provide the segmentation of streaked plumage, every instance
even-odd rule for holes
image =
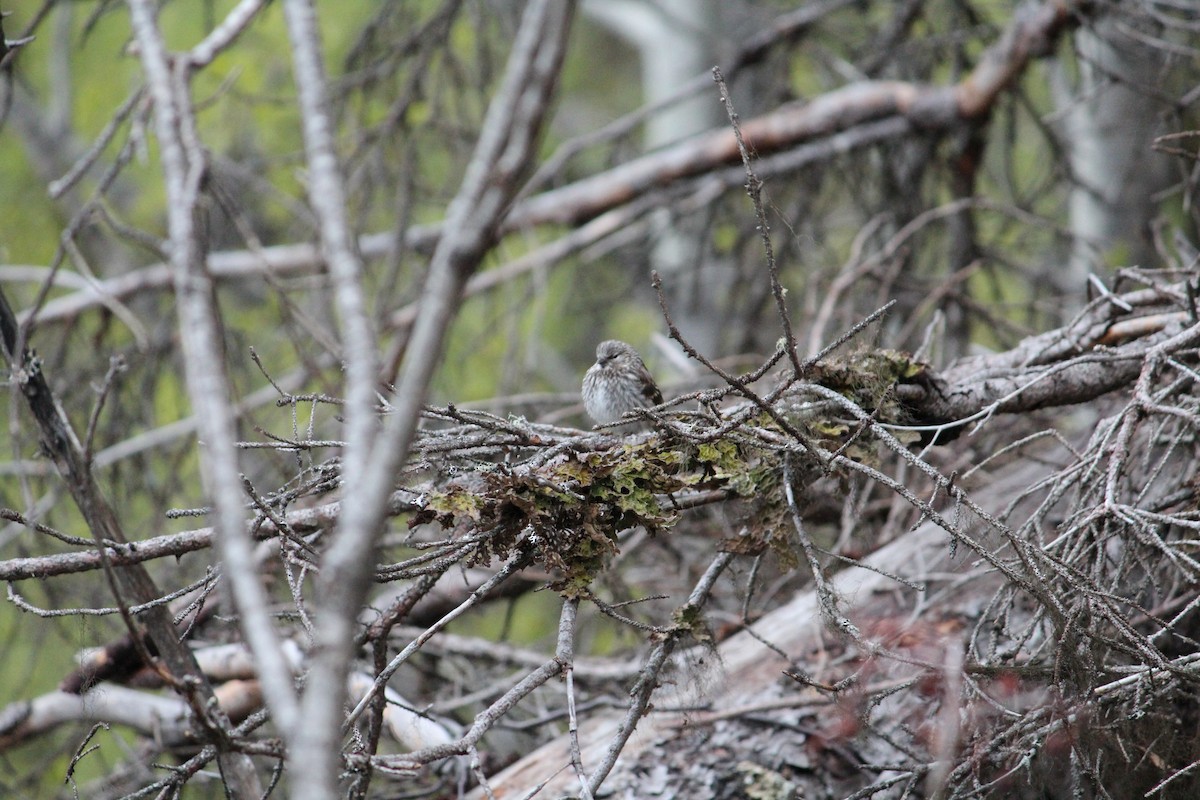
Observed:
[[[639,408],[646,408],[663,403],[662,395],[640,356],[634,348],[620,340],[607,340],[598,344],[595,363],[587,372],[583,380],[582,395],[587,413],[599,424],[618,421],[626,412]]]

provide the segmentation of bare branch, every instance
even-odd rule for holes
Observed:
[[[407,458],[430,378],[442,352],[442,344],[467,277],[474,272],[488,248],[531,157],[557,80],[575,3],[537,1],[528,6],[514,45],[504,83],[489,107],[482,134],[458,195],[448,208],[446,230],[454,233],[443,237],[433,255],[422,303],[394,397],[394,409],[375,448],[361,483],[347,487],[347,508],[318,578],[321,613],[317,621],[318,652],[308,681],[315,689],[304,694],[305,725],[299,729],[290,754],[300,797],[324,798],[333,792],[336,770],[334,739],[340,727],[342,677],[348,668],[352,638],[351,626],[365,595],[365,579],[396,466]]]
[[[246,535],[229,390],[222,366],[222,353],[197,218],[197,204],[206,169],[205,158],[197,142],[187,86],[188,67],[183,60],[171,66],[155,18],[155,10],[149,0],[129,0],[131,17],[153,103],[169,205],[168,228],[189,392],[198,416],[204,448],[202,462],[207,485],[217,507],[217,542],[225,567],[225,574],[242,617],[242,627],[260,662],[264,688],[276,719],[283,729],[291,730],[297,722],[297,704],[291,678],[280,649],[279,639],[266,613],[267,596],[252,569],[251,543]]]

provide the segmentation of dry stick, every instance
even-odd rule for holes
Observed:
[[[223,51],[231,45],[242,32],[248,27],[255,17],[267,4],[267,0],[241,0],[210,33],[186,55],[193,69],[208,65]]]
[[[708,87],[712,79],[711,73],[700,73],[677,87],[669,94],[651,103],[645,104],[599,128],[577,136],[561,144],[534,174],[518,196],[517,201],[521,201],[559,175],[574,156],[588,148],[628,135],[651,116],[699,94]],[[783,13],[739,44],[738,50],[732,57],[728,70],[734,78],[742,68],[762,60],[774,45],[783,40],[794,40],[827,15],[858,0],[823,0],[823,2],[810,2],[800,9]]]
[[[92,464],[94,439],[97,425],[104,406],[119,373],[125,371],[126,365],[123,356],[110,357],[109,365],[99,393],[89,418],[84,441],[84,459],[89,468]]]
[[[419,313],[393,399],[395,411],[387,420],[361,484],[347,487],[345,510],[316,582],[322,600],[316,628],[319,647],[312,660],[310,684],[322,688],[304,694],[305,726],[298,732],[289,755],[298,797],[324,800],[334,793],[338,736],[344,695],[344,679],[352,654],[354,620],[366,596],[372,553],[380,535],[397,467],[409,456],[428,385],[440,360],[449,327],[456,315],[463,286],[491,246],[520,179],[533,156],[560,70],[575,3],[558,0],[535,0],[526,7],[499,90],[488,107],[480,139],[464,175],[462,186],[447,210],[445,234],[434,251]]]
[[[396,671],[425,643],[451,622],[476,604],[495,587],[508,578],[528,565],[531,559],[529,553],[518,553],[507,562],[504,567],[483,584],[471,592],[465,601],[449,612],[414,639],[394,657],[384,670],[380,671],[371,687],[347,716],[343,728],[343,732],[348,731],[350,727],[366,709],[372,698],[383,690]]]
[[[682,637],[691,631],[690,627],[678,626],[663,638],[650,655],[638,681],[630,691],[632,701],[613,738],[600,765],[593,771],[589,783],[592,793],[596,793],[615,765],[620,754],[639,721],[647,713],[653,692],[658,685],[659,676],[669,657]],[[697,583],[685,604],[676,613],[676,618],[683,619],[694,613],[698,614],[706,603],[717,580],[736,555],[729,552],[720,552],[714,559]]]
[[[172,601],[202,588],[220,575],[210,571],[205,577],[148,602],[131,605],[125,605],[110,607],[90,607],[46,609],[38,607],[27,601],[18,593],[12,583],[7,583],[7,597],[15,605],[23,610],[43,618],[77,616],[139,615],[149,608],[168,604]],[[132,641],[133,645],[141,659],[152,668],[154,659],[147,660],[148,655],[139,647],[140,641]],[[164,678],[164,682],[171,686],[172,679],[158,671],[159,676]]]
[[[928,503],[917,498],[908,488],[869,466],[843,456],[835,459],[837,463],[871,477],[899,494],[928,518],[956,539],[964,542],[1009,580],[1034,596],[1054,617],[1059,625],[1065,624],[1067,613],[1060,601],[1047,589],[1048,581],[1038,564],[1050,561],[1049,554],[1041,554],[1017,537],[1009,527],[974,503],[960,487],[955,485],[935,468],[914,454],[883,427],[872,423],[873,433],[892,451],[933,480],[937,486],[1006,538],[1010,542],[1022,565],[1029,573],[1028,577],[1022,576],[1011,566],[1001,561],[966,532],[939,513]],[[813,385],[810,390],[841,405],[861,421],[870,423],[870,415],[847,398],[822,386]]]
[[[565,655],[573,650],[572,644],[575,634],[577,604],[564,602],[560,616],[555,655],[512,687],[476,717],[471,727],[458,741],[443,745],[437,745],[401,755],[374,757],[373,762],[382,768],[411,771],[431,762],[470,752],[497,721],[533,691],[561,672],[567,661]]]
[[[333,140],[332,124],[315,10],[310,0],[286,0],[283,5],[292,53],[298,100],[302,118],[310,202],[318,222],[321,246],[333,284],[333,297],[340,329],[341,357],[346,366],[345,422],[347,445],[343,452],[342,476],[347,486],[358,486],[369,462],[378,424],[374,411],[375,383],[378,372],[375,337],[370,324],[362,282],[362,260],[356,249],[357,242],[346,217],[346,192]]]
[[[864,643],[861,633],[855,625],[839,611],[836,594],[825,578],[822,566],[817,558],[814,545],[805,529],[796,500],[793,485],[792,455],[785,452],[783,462],[784,489],[788,507],[791,513],[794,530],[801,545],[813,576],[819,603],[829,622],[833,623],[836,628],[860,643]]]
[[[49,526],[29,518],[10,508],[0,507],[0,519],[10,521],[36,532],[50,536],[68,545],[79,547],[88,547],[95,544],[94,540],[72,536]],[[103,541],[102,544],[106,547],[114,547],[117,543],[110,541]]]
[[[731,387],[772,418],[779,426],[799,443],[815,455],[818,454],[807,442],[800,432],[778,413],[771,404],[782,392],[785,387],[781,385],[768,394],[766,399],[761,397],[749,387],[749,381],[743,377],[736,376],[722,369],[697,351],[683,336],[671,317],[665,296],[662,290],[662,281],[657,271],[652,271],[652,285],[657,294],[659,304],[672,339],[678,342],[688,356],[698,361],[712,372],[720,377]]]
[[[229,752],[229,722],[220,711],[211,687],[204,677],[190,649],[180,641],[169,611],[161,605],[152,605],[140,616],[163,661],[149,656],[140,630],[123,597],[126,591],[137,603],[150,603],[161,595],[146,569],[138,564],[117,570],[109,560],[107,542],[128,542],[115,513],[103,494],[86,462],[83,449],[64,411],[51,390],[40,364],[29,351],[16,349],[21,336],[19,325],[5,293],[0,287],[0,339],[12,376],[36,421],[42,446],[52,459],[95,539],[100,560],[135,646],[148,667],[158,669],[168,683],[174,685],[192,709],[197,724],[203,727],[222,754],[222,766],[227,784],[235,796],[247,796],[257,784],[248,758]]]
[[[6,559],[0,562],[0,581],[42,579],[52,576],[92,571],[103,567],[106,559],[116,566],[126,566],[165,557],[176,557],[212,546],[215,536],[213,528],[202,528],[194,530],[159,536],[139,541],[134,545],[109,539],[103,539],[105,549],[102,553],[97,551]],[[342,512],[341,500],[310,508],[295,509],[287,513],[286,519],[293,528],[311,531],[334,525]],[[422,507],[397,494],[393,495],[388,513],[394,515],[418,510]],[[263,538],[275,535],[279,531],[267,531]]]
[[[471,773],[475,778],[478,785],[483,789],[488,800],[496,800],[494,793],[490,789],[480,756],[477,747],[472,746],[467,749],[466,755],[468,759],[468,766]],[[462,798],[465,794],[465,782],[460,778],[458,789],[458,797]]]
[[[762,200],[762,182],[755,173],[751,164],[751,157],[744,140],[738,116],[735,112],[724,77],[719,67],[713,67],[712,75],[720,90],[720,96],[734,134],[747,177],[745,189],[753,204],[758,225],[758,231],[762,242],[776,308],[784,333],[784,346],[792,366],[793,379],[799,379],[802,374],[802,367],[798,357],[796,344],[785,296],[785,291],[781,283],[770,237],[770,230]]]
[[[579,743],[574,683],[574,659],[573,640],[567,640],[561,644],[557,657],[562,659],[564,672],[568,719],[568,732],[570,759],[580,784],[580,800],[593,800],[593,794],[588,784],[582,761],[582,756]],[[567,598],[564,603],[578,605],[578,598]]]
[[[51,199],[57,200],[77,183],[87,172],[109,145],[115,136],[117,131],[144,96],[144,88],[137,88],[121,105],[86,152],[78,158],[65,175],[51,182],[48,186],[48,194]]]
[[[224,574],[240,615],[239,625],[255,656],[264,695],[281,730],[294,730],[299,719],[292,675],[270,615],[267,594],[256,573],[250,537],[246,530],[229,385],[222,366],[223,352],[211,291],[212,281],[206,272],[198,203],[206,168],[205,152],[198,139],[189,91],[189,77],[186,62],[172,62],[157,23],[155,6],[148,0],[128,0],[130,17],[154,109],[155,125],[160,147],[160,160],[168,197],[171,267],[175,283],[189,397],[195,409],[202,441],[201,468],[216,509],[214,523],[218,550],[224,564]]]

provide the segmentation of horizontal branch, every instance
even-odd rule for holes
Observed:
[[[903,384],[896,391],[922,425],[958,425],[996,413],[1019,413],[1086,402],[1136,382],[1152,349],[1171,353],[1196,346],[1200,339],[1200,326],[1182,306],[1186,305],[1186,288],[1181,284],[1102,298],[1094,302],[1075,322],[1062,328],[1027,338],[1006,352],[966,357],[939,372],[928,372],[919,383]]]
[[[1195,346],[1200,339],[1200,329],[1181,308],[1187,301],[1182,284],[1138,291],[1097,301],[1071,325],[1026,339],[1009,351],[963,359],[941,371],[925,369],[912,379],[904,379],[894,388],[908,418],[879,420],[898,425],[913,423],[926,427],[956,428],[997,413],[1015,413],[1084,402],[1135,382],[1151,349],[1166,344],[1169,351]],[[491,415],[455,410],[448,418],[465,423],[465,427],[430,431],[420,447],[448,462],[460,447],[478,453],[489,447],[526,447],[546,453],[605,451],[611,446],[623,446],[621,439],[599,440],[593,433],[572,435],[565,429],[512,421],[497,422]],[[212,530],[208,527],[107,547],[105,555],[116,565],[133,564],[205,549],[212,545]],[[0,580],[15,581],[96,570],[104,561],[97,550],[0,560]],[[480,507],[505,509],[513,491],[526,491],[547,480],[558,481],[560,476],[539,473],[547,462],[536,458],[525,474],[526,485],[494,485],[484,494],[465,491],[463,481],[439,488],[451,497],[468,498]],[[288,512],[285,518],[293,531],[302,535],[333,526],[340,515],[341,503],[334,502]],[[430,495],[418,496],[412,487],[392,495],[389,516],[413,512],[431,520],[439,516],[430,506]],[[269,520],[254,530],[259,539],[269,539],[279,532]],[[840,366],[835,363],[816,379],[834,386]],[[736,408],[729,411],[719,427],[730,431],[738,426]],[[675,502],[687,504],[689,494],[676,492]]]
[[[105,557],[115,566],[126,566],[165,557],[179,557],[187,553],[212,547],[214,533],[210,526],[174,534],[168,534],[121,544],[109,543],[102,555],[98,549],[68,553],[0,560],[0,581],[15,581],[41,578],[96,570],[102,568]],[[288,513],[285,518],[292,530],[300,534],[312,533],[332,526],[339,517],[341,504],[337,501],[314,507],[294,510]],[[407,501],[408,493],[397,492],[391,500],[390,512],[393,516],[418,508]],[[267,520],[250,528],[259,540],[271,539],[280,533],[271,521]]]
[[[860,147],[919,131],[944,134],[988,112],[1001,94],[1035,57],[1049,52],[1059,35],[1079,22],[1078,14],[1088,3],[1051,1],[1022,8],[996,44],[985,51],[975,69],[958,84],[939,86],[899,81],[860,81],[818,96],[806,102],[790,104],[741,124],[746,144],[760,157],[786,153],[808,144],[829,141],[836,145],[807,151],[806,157],[782,161],[789,170]],[[500,227],[502,235],[548,224],[577,225],[652,192],[741,163],[733,131],[721,128],[635,159],[601,173],[515,203]],[[323,261],[314,244],[292,244],[210,254],[207,261],[214,280],[234,280],[258,276],[308,274],[322,269]],[[91,287],[48,301],[37,314],[39,323],[66,320],[95,307],[125,300],[140,292],[172,290],[170,272],[166,264],[157,264],[94,283]],[[403,247],[412,252],[430,252],[442,234],[438,224],[408,228]],[[361,236],[358,247],[364,259],[384,258],[395,244],[394,233],[384,232]],[[861,128],[871,129],[872,135],[846,136]],[[80,277],[63,278],[64,285],[78,282]],[[26,268],[14,278],[27,279],[30,274]]]

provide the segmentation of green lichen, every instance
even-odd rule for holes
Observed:
[[[784,452],[771,441],[746,431],[700,443],[662,434],[599,451],[570,451],[538,470],[493,466],[450,481],[438,491],[428,493],[424,509],[413,516],[412,525],[435,521],[447,528],[463,526],[472,531],[488,531],[473,560],[479,562],[508,557],[522,547],[538,564],[559,577],[551,586],[570,596],[582,593],[618,550],[617,532],[641,525],[653,534],[671,528],[679,514],[670,498],[683,491],[718,490],[727,493],[726,513],[738,532],[721,546],[740,553],[774,552],[786,567],[799,563],[792,542],[790,514],[782,483],[787,457],[797,498],[817,479],[837,471],[827,455],[837,453],[866,463],[877,459],[878,444],[868,427],[853,414],[797,384],[795,402],[777,417],[762,411],[748,423],[784,439],[800,435],[802,446]],[[880,421],[900,421],[904,415],[891,390],[896,382],[917,379],[926,368],[904,355],[890,351],[864,351],[816,365],[808,379],[838,392]]]
[[[798,786],[778,772],[749,761],[740,761],[736,768],[742,777],[742,788],[744,795],[752,800],[794,800],[798,795]]]
[[[927,365],[913,360],[910,355],[897,351],[884,349],[880,350],[860,350],[841,357],[835,357],[815,365],[808,379],[841,394],[882,421],[889,422],[902,422],[905,415],[892,390],[896,384],[918,382],[928,371]]]

